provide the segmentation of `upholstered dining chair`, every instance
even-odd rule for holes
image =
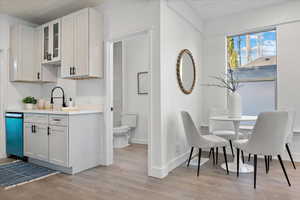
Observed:
[[[188,143],[191,147],[190,155],[188,161],[187,166],[188,168],[192,157],[194,148],[198,148],[199,149],[198,158],[198,165],[197,176],[199,176],[200,164],[202,149],[208,149],[212,148],[221,147],[223,148],[224,157],[226,165],[227,174],[229,174],[227,161],[226,148],[229,144],[228,141],[220,137],[213,135],[202,135],[201,133],[195,125],[193,120],[189,113],[185,111],[181,111],[181,115],[183,123],[184,130],[187,138]]]
[[[291,162],[293,166],[293,167],[296,171],[296,166],[291,152],[290,147],[289,147],[293,140],[293,136],[294,134],[293,132],[294,124],[296,113],[294,110],[290,110],[286,109],[288,110],[281,110],[283,111],[287,111],[289,114],[289,120],[288,125],[289,133],[286,139],[286,142],[285,147],[288,154]],[[268,173],[269,172],[271,156],[267,156],[265,159],[266,163],[266,173]],[[250,159],[251,153],[250,155],[249,153],[248,162]]]
[[[289,112],[289,116],[288,129],[288,135],[286,139],[286,143],[285,146],[289,156],[294,169],[296,169],[296,167],[291,153],[289,145],[291,144],[293,140],[294,130],[294,124],[295,120],[296,112],[292,110],[287,111]]]
[[[232,122],[226,122],[211,120],[209,120],[209,130],[210,134],[222,137],[228,139],[229,141],[232,154],[234,157],[234,150],[232,144],[232,140],[235,139],[235,134],[234,127]],[[228,114],[228,110],[224,108],[211,108],[210,110],[209,117],[219,116],[223,116]],[[240,138],[247,138],[248,135],[241,133],[239,133]],[[214,149],[212,149],[211,148],[210,153],[212,152],[214,158]]]
[[[288,176],[281,158],[281,156],[285,150],[286,140],[290,130],[290,120],[289,113],[285,111],[277,111],[273,112],[264,112],[259,115],[253,130],[252,137],[248,140],[236,140],[232,142],[237,149],[237,155],[241,149],[245,152],[250,153],[254,155],[254,188],[256,188],[257,164],[257,156],[260,155],[265,156],[265,161],[267,156],[277,156],[287,181],[288,185],[291,186]],[[239,156],[237,156],[237,177],[239,174]],[[266,163],[266,168],[268,167]]]

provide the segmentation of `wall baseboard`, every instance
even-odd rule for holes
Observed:
[[[152,168],[151,171],[150,176],[157,178],[163,179],[164,178],[173,170],[181,165],[186,161],[188,157],[190,152],[188,151],[178,156],[167,163],[168,164],[161,168]],[[293,158],[295,162],[300,162],[300,154],[298,153],[292,153]],[[290,161],[290,159],[287,153],[285,153],[282,155],[282,159],[286,161]],[[227,155],[231,155],[231,152],[229,148],[227,151]],[[246,160],[248,159],[248,154],[246,155],[244,155]],[[263,157],[259,157],[262,159],[263,159]],[[221,152],[219,152],[220,155],[220,153],[224,154]],[[278,157],[274,158],[276,160],[277,158]],[[253,157],[252,158],[253,160]]]
[[[298,153],[293,153],[295,154],[292,153],[293,158],[295,162],[300,162],[300,154]],[[290,160],[288,157],[286,160]]]
[[[148,144],[147,140],[146,139],[142,139],[132,138],[131,141],[131,143],[136,144]]]
[[[4,159],[8,157],[7,156],[5,153],[0,153],[0,159]]]
[[[168,164],[162,167],[163,168],[155,167],[150,170],[150,176],[161,179],[166,177],[169,173],[170,172],[182,164],[186,161],[188,157],[190,152],[188,151],[178,156],[167,163]]]
[[[152,167],[149,172],[149,176],[156,178],[162,179],[166,177],[168,174],[167,168],[165,167],[161,168],[157,167]]]

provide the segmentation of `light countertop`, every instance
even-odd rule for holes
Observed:
[[[7,109],[6,112],[15,112],[24,113],[41,114],[45,114],[62,115],[77,115],[88,114],[103,113],[103,109],[97,108],[99,109],[82,109],[66,111],[56,110],[40,110],[36,109],[32,110],[18,109],[10,108],[12,109]]]

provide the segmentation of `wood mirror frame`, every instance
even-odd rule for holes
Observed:
[[[184,94],[191,94],[195,86],[196,80],[196,68],[194,59],[192,53],[187,49],[185,49],[181,51],[178,56],[177,61],[176,71],[177,75],[177,81],[181,90]],[[184,55],[188,55],[192,62],[193,72],[193,80],[192,84],[190,88],[185,88],[183,83],[182,76],[182,68],[185,66],[182,66],[182,60]]]

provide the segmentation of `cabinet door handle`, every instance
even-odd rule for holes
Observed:
[[[31,128],[31,132],[34,133],[34,125],[32,125]]]
[[[70,75],[72,75],[72,67],[70,67]]]
[[[76,69],[77,68],[73,67],[73,75],[77,74],[76,73]]]
[[[48,127],[47,130],[47,135],[49,136],[51,134],[50,131],[50,127]]]
[[[47,60],[50,61],[52,60],[52,54],[48,53],[47,56]]]
[[[37,79],[40,80],[40,72],[38,72],[37,75]]]
[[[34,125],[34,133],[36,133],[36,125]]]

